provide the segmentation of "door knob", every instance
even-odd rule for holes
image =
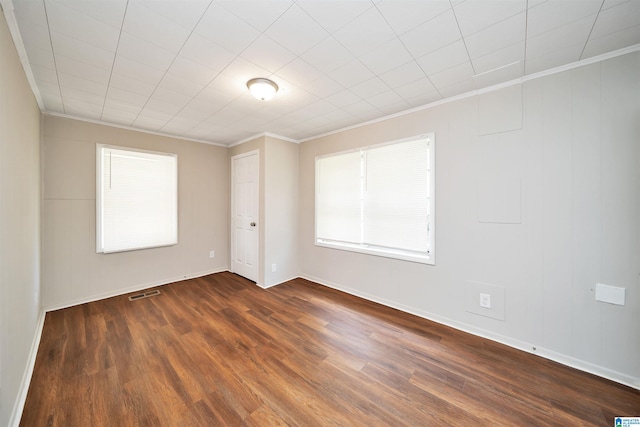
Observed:
[[[256,225],[256,223],[255,222],[251,222],[250,225],[251,227],[255,227]]]

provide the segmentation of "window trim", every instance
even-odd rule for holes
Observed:
[[[96,204],[96,220],[95,224],[96,240],[96,253],[101,254],[106,254],[127,252],[140,250],[173,246],[177,245],[179,241],[179,174],[178,155],[175,153],[171,153],[148,150],[131,147],[96,143],[96,192],[95,196]],[[110,251],[105,251],[103,243],[103,229],[102,206],[103,198],[102,194],[103,176],[103,166],[101,152],[102,148],[135,152],[175,158],[175,239],[170,243],[158,245],[135,247]]]
[[[436,217],[435,196],[435,177],[436,167],[435,163],[436,147],[435,132],[430,132],[387,142],[368,145],[352,149],[316,156],[314,162],[315,185],[314,204],[314,246],[341,250],[413,262],[431,265],[435,265],[435,224]],[[318,160],[323,158],[366,150],[384,146],[417,140],[418,139],[429,139],[429,195],[430,218],[429,225],[429,255],[405,250],[396,250],[368,245],[322,239],[318,237],[318,205],[319,175]]]

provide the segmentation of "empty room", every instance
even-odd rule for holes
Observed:
[[[0,0],[0,426],[551,426],[630,426],[640,424],[640,0]]]

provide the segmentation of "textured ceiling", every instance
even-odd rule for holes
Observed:
[[[227,145],[264,132],[298,140],[339,129],[640,43],[640,0],[296,0],[12,0],[3,0],[4,12],[11,3],[43,111]],[[269,77],[282,88],[274,100],[262,103],[251,97],[244,83],[254,77]]]

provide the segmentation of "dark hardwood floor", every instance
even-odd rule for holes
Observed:
[[[229,272],[159,287],[161,295],[131,302],[121,296],[48,313],[22,418],[21,426],[216,426],[220,425],[273,426],[283,425],[398,426],[613,426],[614,415],[640,416],[639,391],[447,327],[299,279],[265,290]]]

